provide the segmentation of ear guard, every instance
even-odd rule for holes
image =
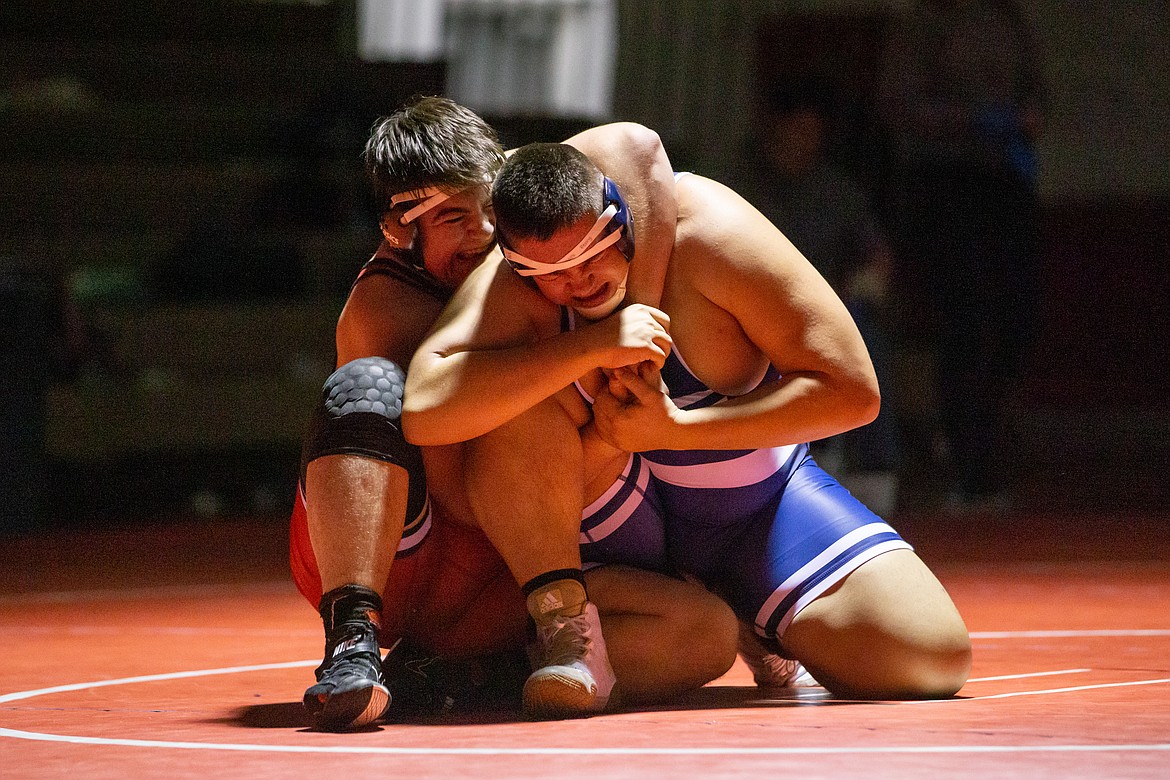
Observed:
[[[555,263],[544,263],[527,258],[509,248],[502,235],[496,234],[504,256],[510,266],[522,277],[531,277],[560,271],[583,263],[611,246],[615,246],[629,262],[634,255],[634,243],[629,209],[616,184],[606,176],[604,182],[603,209],[597,220],[578,244]]]
[[[618,225],[615,229],[620,230],[621,238],[614,244],[628,262],[632,261],[635,249],[633,227],[630,221],[631,217],[628,206],[615,182],[606,177],[604,195],[606,205],[614,204],[618,210],[611,222],[610,226]]]
[[[415,239],[417,235],[417,225],[403,222],[404,208],[393,208],[383,216],[380,226],[384,238],[394,249],[406,251],[413,249]]]

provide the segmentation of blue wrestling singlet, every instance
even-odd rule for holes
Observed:
[[[893,549],[912,549],[895,530],[856,499],[809,456],[807,443],[751,450],[659,450],[642,453],[665,516],[667,559],[673,568],[696,577],[726,600],[742,620],[752,625],[761,636],[780,638],[798,611],[870,559]],[[711,406],[726,397],[709,389],[691,372],[675,346],[660,373],[671,398],[681,410]],[[562,323],[569,329],[575,326],[573,310],[564,309]],[[762,381],[774,381],[779,375],[771,368]],[[593,401],[578,382],[578,390],[588,403]]]
[[[584,509],[580,537],[581,559],[586,568],[602,564],[624,564],[666,574],[668,565],[665,544],[665,524],[656,486],[647,463],[638,453],[630,455],[623,472],[609,489]]]

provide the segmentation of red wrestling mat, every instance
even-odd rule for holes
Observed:
[[[0,585],[0,630],[4,663],[0,673],[0,774],[7,778],[242,777],[320,776],[549,778],[772,777],[1170,777],[1170,525],[1165,518],[917,518],[895,520],[951,591],[974,636],[975,668],[959,699],[937,702],[854,702],[828,699],[819,688],[782,698],[762,698],[742,665],[708,687],[669,706],[578,721],[533,724],[505,716],[384,725],[360,734],[311,733],[299,701],[322,651],[319,621],[285,576],[285,520],[192,524],[114,533],[80,533],[0,542],[11,564]],[[1088,543],[1105,533],[1109,549]]]

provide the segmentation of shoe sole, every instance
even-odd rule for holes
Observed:
[[[523,691],[523,709],[526,717],[535,720],[564,719],[588,717],[601,711],[606,704],[606,700],[600,699],[593,690],[583,687],[579,681],[553,673],[531,677],[526,681]]]
[[[383,716],[389,707],[391,699],[388,689],[379,685],[328,696],[323,702],[318,697],[305,697],[304,704],[314,716],[315,728],[325,731],[341,731],[361,728],[374,722]]]

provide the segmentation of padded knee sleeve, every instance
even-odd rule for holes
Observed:
[[[346,454],[358,455],[397,465],[405,469],[409,476],[408,519],[419,514],[426,501],[425,476],[420,449],[405,440],[399,422],[406,374],[393,362],[382,357],[367,357],[352,361],[338,368],[325,382],[319,402],[315,408],[302,454],[301,475],[303,480],[309,462],[325,455]]]

